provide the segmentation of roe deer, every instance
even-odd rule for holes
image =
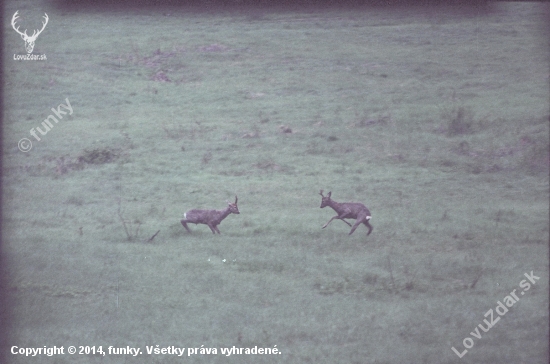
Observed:
[[[228,207],[224,210],[202,210],[194,209],[187,211],[184,215],[184,217],[181,221],[181,223],[185,229],[189,232],[191,232],[186,223],[203,224],[208,225],[212,232],[220,234],[220,232],[217,227],[221,222],[224,219],[231,213],[240,214],[237,205],[237,196],[235,196],[235,202],[231,203],[227,201]]]
[[[368,235],[372,232],[373,228],[370,224],[371,214],[365,205],[358,203],[349,202],[347,203],[339,203],[331,200],[331,191],[325,197],[323,194],[323,190],[320,190],[320,195],[322,196],[322,200],[320,208],[323,208],[329,205],[338,214],[330,219],[322,228],[325,228],[333,219],[340,219],[350,226],[353,226],[343,219],[356,219],[356,221],[348,235],[351,235],[361,223],[365,224],[369,230],[367,234]]]

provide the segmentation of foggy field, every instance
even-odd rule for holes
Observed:
[[[186,8],[67,9],[29,1],[6,2],[4,28],[3,192],[2,243],[5,307],[0,312],[6,331],[0,362],[23,363],[548,363],[549,119],[549,49],[543,14],[550,12],[547,4],[497,3],[475,11],[453,8],[297,8],[293,10],[237,7],[209,11]],[[321,188],[337,202],[362,202],[372,211],[372,234],[362,225],[353,233],[341,220],[320,229],[336,213],[328,207],[320,210]],[[222,209],[238,195],[239,215],[230,214],[218,227],[222,234],[213,235],[207,225],[189,224],[190,234],[179,223],[188,209]],[[45,11],[50,21],[35,43],[34,54],[48,56],[46,61],[15,61],[12,54],[26,54],[23,41],[7,21],[19,10],[21,29],[39,27]],[[69,345],[141,349],[141,355],[68,355]],[[218,349],[216,354],[184,356],[147,354],[147,346]],[[65,355],[28,357],[10,354],[11,347],[55,347],[65,346]],[[221,348],[277,348],[281,355],[222,355]],[[43,136],[44,120],[68,100],[71,109]],[[32,150],[23,153],[17,146],[22,137],[32,141]],[[501,319],[486,331],[489,310]],[[461,359],[451,348],[462,352],[473,343]]]

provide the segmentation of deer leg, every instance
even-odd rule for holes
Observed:
[[[331,221],[335,219],[339,219],[343,221],[350,226],[352,225],[348,223],[348,222],[344,220],[348,214],[348,212],[346,212],[340,215],[337,215],[331,218],[322,228],[325,228]]]
[[[338,216],[338,218],[344,222],[349,226],[351,227],[352,225],[348,222],[345,220],[344,219],[348,216],[350,212],[348,211],[347,211],[343,213]]]
[[[363,221],[361,221],[363,220],[358,218],[352,228],[348,235],[351,235]]]
[[[369,232],[366,234],[369,235],[372,230],[372,226],[369,223],[367,217],[367,213],[362,213],[360,214],[359,214],[356,221],[349,234],[347,235],[351,235],[357,228],[361,223],[365,224],[369,229]]]
[[[371,233],[373,229],[372,225],[370,225],[369,220],[366,220],[366,218],[363,222],[363,224],[367,226],[369,230],[367,234],[367,236]]]
[[[191,231],[188,227],[186,223],[187,221],[183,219],[182,218],[181,223],[186,230],[190,233],[191,233]]]
[[[348,222],[345,220],[343,219],[345,218],[340,219],[347,224],[347,225],[351,227],[352,225]]]
[[[218,234],[221,234],[217,226],[218,225],[214,225],[214,228]]]
[[[207,224],[211,230],[214,235],[216,232],[215,227],[211,224],[209,223]]]
[[[326,224],[322,226],[323,229],[330,224],[331,221],[337,218],[339,218],[339,216],[337,215],[333,217],[326,223]]]

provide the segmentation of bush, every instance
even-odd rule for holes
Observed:
[[[471,109],[463,106],[456,106],[449,110],[443,112],[442,118],[447,121],[447,126],[446,130],[447,136],[451,137],[459,135],[469,134],[473,133],[473,113]]]
[[[79,164],[103,164],[112,162],[116,160],[120,155],[119,151],[107,148],[100,149],[96,149],[90,150],[86,149],[81,156],[79,156],[77,160]]]
[[[532,144],[523,156],[521,164],[526,170],[526,172],[532,175],[544,174],[548,175],[550,168],[550,147],[548,141],[540,141]]]

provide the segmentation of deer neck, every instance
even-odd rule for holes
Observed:
[[[229,206],[224,210],[220,210],[219,212],[221,213],[220,217],[220,221],[224,219],[231,213],[230,210]]]
[[[342,204],[334,201],[332,200],[331,199],[329,204],[328,204],[331,208],[337,212],[339,212],[342,208]]]

